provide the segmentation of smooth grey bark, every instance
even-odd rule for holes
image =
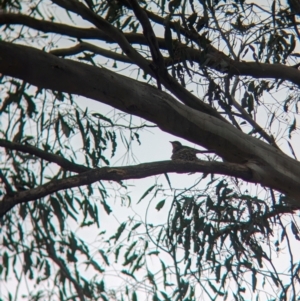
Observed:
[[[61,59],[31,47],[18,45],[0,41],[0,73],[18,78],[41,88],[45,88],[84,96],[112,106],[122,111],[141,117],[158,125],[162,130],[183,138],[210,149],[214,149],[218,155],[227,161],[242,164],[250,169],[252,173],[251,181],[278,190],[293,199],[289,201],[298,207],[300,203],[300,163],[286,155],[274,147],[247,135],[222,120],[198,111],[180,103],[170,95],[151,86],[112,72],[108,70],[65,59]]]

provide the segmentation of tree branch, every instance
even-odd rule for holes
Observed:
[[[146,73],[150,74],[155,79],[157,75],[151,67],[151,62],[146,59],[138,52],[133,48],[126,38],[123,33],[108,22],[92,11],[83,4],[75,0],[52,0],[53,2],[69,11],[76,13],[84,19],[90,22],[100,29],[106,32],[121,48],[126,55]],[[216,111],[208,105],[201,101],[195,96],[179,84],[173,77],[168,74],[167,69],[163,72],[160,72],[160,79],[162,84],[185,104],[195,109],[220,119],[225,122],[228,121]]]
[[[161,90],[160,83],[160,75],[163,74],[167,73],[167,69],[166,71],[164,64],[164,59],[160,51],[158,43],[155,35],[147,15],[145,11],[140,7],[139,3],[135,0],[128,0],[130,4],[131,5],[135,15],[140,22],[143,28],[143,32],[146,39],[148,43],[150,50],[155,66],[155,68],[158,70],[154,70],[158,82],[158,86]],[[160,72],[157,71],[160,70]]]
[[[153,76],[155,75],[149,65],[149,61],[146,60],[140,53],[135,50],[127,40],[121,31],[116,28],[104,19],[97,14],[92,11],[88,8],[82,3],[78,1],[74,0],[52,0],[52,2],[63,8],[80,16],[84,19],[88,21],[104,32],[119,45],[125,54],[134,62],[147,73]]]
[[[8,13],[0,13],[0,25],[6,25],[10,24],[23,25],[33,29],[47,33],[51,32],[76,38],[83,39],[99,39],[108,40],[113,43],[113,40],[108,37],[105,33],[98,29],[94,28],[81,28],[63,24],[50,21],[38,20],[32,17],[20,14]]]
[[[3,184],[4,184],[7,195],[10,196],[14,195],[14,192],[10,184],[7,179],[3,173],[1,169],[0,170],[0,179],[1,179]]]
[[[36,188],[16,193],[14,196],[6,196],[0,203],[0,216],[2,216],[16,205],[22,203],[36,200],[61,190],[91,184],[95,182],[104,180],[111,181],[120,181],[130,179],[139,179],[160,174],[174,172],[182,174],[183,173],[196,172],[220,174],[231,176],[235,176],[251,182],[253,178],[251,170],[246,166],[239,164],[218,162],[214,161],[204,161],[200,160],[196,162],[176,161],[163,161],[141,164],[133,166],[119,167],[106,167],[94,169],[68,178],[50,181],[50,182]]]
[[[61,56],[63,57],[73,55],[80,53],[84,51],[89,51],[94,53],[105,57],[110,58],[119,62],[122,62],[130,64],[134,63],[128,58],[128,57],[121,54],[116,53],[106,49],[101,48],[89,43],[85,42],[81,42],[73,47],[60,49],[56,49],[49,52],[50,53],[57,56]]]
[[[85,172],[90,170],[90,168],[72,162],[58,155],[53,154],[30,145],[25,145],[14,142],[11,142],[7,140],[1,139],[0,140],[0,147],[4,147],[5,148],[22,152],[31,154],[36,156],[49,162],[51,162],[55,163],[63,168],[63,169],[74,172],[79,173]]]
[[[231,94],[229,90],[229,77],[225,82],[225,94],[228,99],[233,106],[241,113],[242,118],[248,122],[253,128],[256,132],[260,134],[266,141],[278,149],[280,149],[279,148],[276,143],[274,137],[267,134],[263,128],[258,124],[256,122],[246,111],[235,99]]]
[[[32,17],[20,14],[8,13],[0,13],[0,25],[4,25],[13,24],[23,25],[36,30],[41,31],[45,33],[54,33],[76,38],[81,39],[98,39],[104,41],[108,43],[116,43],[114,39],[110,38],[106,33],[101,30],[97,28],[80,28],[50,21],[38,20]],[[124,35],[129,42],[133,44],[140,44],[147,45],[147,42],[145,38],[142,34],[134,33],[124,33]],[[161,47],[165,44],[164,39],[159,39],[159,46]]]
[[[0,72],[5,75],[16,77],[39,87],[74,94],[78,94],[110,105],[122,111],[141,117],[158,125],[162,130],[191,141],[208,149],[214,149],[218,155],[230,162],[244,163],[252,170],[255,181],[264,186],[271,187],[286,194],[296,202],[299,201],[300,173],[300,163],[284,154],[275,148],[253,137],[249,136],[238,130],[228,123],[188,107],[178,102],[170,95],[151,86],[112,72],[108,70],[65,59],[61,59],[31,47],[16,45],[0,41]]]

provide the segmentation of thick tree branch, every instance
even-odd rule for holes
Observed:
[[[125,112],[141,117],[156,124],[163,130],[191,141],[208,149],[214,149],[218,155],[230,162],[244,163],[253,171],[253,180],[264,186],[271,187],[286,194],[299,204],[300,170],[300,163],[284,154],[275,148],[234,128],[233,126],[214,117],[192,109],[180,103],[168,94],[150,86],[112,72],[108,70],[65,59],[61,59],[54,56],[27,46],[16,45],[0,41],[0,73],[19,78],[36,86],[73,94],[78,94],[110,105]]]
[[[158,76],[151,66],[151,62],[146,59],[138,52],[130,44],[123,33],[98,15],[89,9],[83,4],[76,0],[52,0],[53,2],[69,11],[76,13],[84,19],[90,22],[100,29],[106,32],[121,48],[126,55],[146,73],[150,74],[150,75],[155,78]],[[228,121],[215,110],[208,105],[201,101],[177,82],[173,77],[168,74],[167,70],[160,70],[159,78],[162,84],[172,93],[184,103],[192,108],[211,115],[226,122]]]
[[[7,149],[14,150],[34,155],[49,162],[51,162],[55,163],[60,166],[64,169],[70,171],[78,173],[85,172],[90,170],[90,168],[72,162],[58,155],[53,154],[30,145],[25,145],[18,143],[9,141],[2,139],[0,139],[0,147],[3,147]]]
[[[76,0],[52,0],[52,2],[65,9],[69,11],[77,14],[94,25],[98,28],[103,31],[118,44],[126,55],[141,68],[147,73],[153,76],[155,75],[150,67],[149,63],[140,53],[135,50],[127,40],[123,34],[120,30],[116,28],[104,19],[92,11],[88,8],[82,3]]]
[[[36,188],[16,193],[14,196],[6,196],[0,203],[0,216],[2,216],[13,207],[18,204],[36,200],[61,190],[86,185],[105,180],[110,181],[120,181],[130,179],[139,179],[160,174],[173,172],[180,173],[197,172],[221,174],[231,176],[236,176],[245,180],[246,181],[252,181],[253,177],[250,169],[243,165],[239,164],[218,162],[214,161],[204,161],[200,160],[196,162],[174,161],[163,161],[141,164],[133,166],[119,167],[105,167],[91,170],[81,174],[64,179],[59,180],[55,180]]]

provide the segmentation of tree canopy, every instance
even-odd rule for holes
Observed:
[[[298,1],[190,0],[152,1],[140,0],[39,0],[5,0],[0,2],[1,137],[0,266],[0,300],[98,300],[300,300],[299,212],[300,204],[300,180],[298,110],[300,80],[298,14]],[[148,130],[173,135],[212,153],[192,162],[180,160],[155,161],[149,155],[145,163],[136,164],[135,152],[152,137],[146,134]],[[149,178],[149,185],[138,201],[132,199],[135,190],[132,180]],[[131,216],[120,215],[123,220],[113,218],[114,210],[125,211],[124,207],[133,209]],[[142,203],[145,208],[145,218],[134,212]],[[156,214],[163,218],[156,223],[147,218]],[[84,240],[92,231],[95,235],[95,242]],[[121,152],[126,158],[120,163],[115,159]],[[154,152],[159,150],[153,141],[149,142]],[[181,175],[180,183],[173,180],[176,173]],[[171,149],[169,142],[164,140],[162,147]]]

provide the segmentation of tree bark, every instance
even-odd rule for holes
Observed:
[[[199,160],[195,162],[176,161],[172,161],[163,161],[147,163],[132,166],[118,167],[107,167],[92,169],[74,176],[58,180],[53,180],[41,186],[28,190],[18,192],[12,195],[6,195],[4,199],[0,202],[0,218],[8,211],[12,209],[15,205],[27,202],[33,201],[64,189],[68,189],[85,185],[89,185],[98,181],[120,181],[130,179],[138,179],[161,174],[174,172],[179,173],[198,172],[207,173],[212,172],[217,174],[221,174],[229,176],[236,176],[246,181],[251,181],[252,177],[251,171],[247,167],[240,164],[207,161]]]
[[[0,41],[0,70],[2,74],[18,78],[38,87],[84,96],[109,105],[127,113],[139,116],[158,125],[164,131],[183,138],[210,149],[214,149],[219,156],[229,162],[243,164],[251,170],[252,176],[250,181],[275,189],[290,197],[289,203],[300,207],[300,163],[286,155],[274,147],[241,132],[228,123],[207,114],[200,112],[182,104],[170,95],[151,86],[104,69],[65,59],[61,59],[31,47],[18,45]]]

